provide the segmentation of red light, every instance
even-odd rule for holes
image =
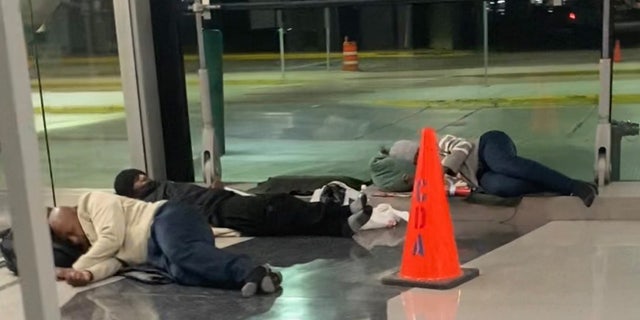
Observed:
[[[569,19],[572,20],[576,20],[576,18],[577,18],[575,13],[571,12],[570,14],[569,12]]]

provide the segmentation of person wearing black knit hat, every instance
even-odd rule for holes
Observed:
[[[136,169],[127,169],[120,172],[116,177],[114,183],[114,188],[117,194],[122,196],[131,197],[135,198],[134,193],[134,189],[136,188],[135,183],[139,175],[146,175],[146,173],[140,170]]]
[[[373,208],[368,205],[366,196],[362,193],[359,199],[346,206],[330,203],[309,203],[288,194],[245,196],[220,188],[208,188],[189,183],[183,183],[168,181],[153,181],[143,171],[136,169],[127,169],[120,172],[115,178],[114,187],[116,194],[149,202],[168,200],[188,203],[199,208],[211,226],[233,229],[246,236],[273,236],[308,235],[350,237],[369,221]]]

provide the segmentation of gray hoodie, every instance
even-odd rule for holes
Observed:
[[[473,188],[477,189],[480,186],[477,178],[477,173],[479,169],[478,138],[471,141],[451,135],[446,135],[439,140],[438,145],[440,153],[441,162],[445,173],[450,176],[455,177],[459,175]],[[408,140],[401,140],[394,143],[388,153],[392,157],[414,162],[419,146],[417,142]]]

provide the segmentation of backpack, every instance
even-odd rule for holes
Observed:
[[[17,275],[17,263],[15,253],[13,250],[13,235],[11,229],[6,229],[0,233],[0,252],[4,258],[6,267],[15,274]]]
[[[329,183],[323,187],[321,193],[319,201],[325,204],[335,204],[341,206],[345,203],[346,190],[344,187],[335,183]]]
[[[52,240],[54,263],[55,267],[70,268],[73,264],[82,254],[81,250],[68,243],[56,240]],[[0,232],[0,251],[5,260],[7,268],[16,275],[18,275],[17,262],[16,256],[14,248],[13,233],[12,229],[8,229]]]
[[[348,205],[360,196],[360,192],[345,183],[338,181],[332,181],[321,188],[315,190],[309,202],[319,202],[327,204],[335,204],[340,206],[344,206]]]
[[[412,190],[416,167],[414,163],[405,159],[395,158],[382,152],[371,159],[370,163],[369,163],[372,181],[381,191],[394,192],[408,192]]]

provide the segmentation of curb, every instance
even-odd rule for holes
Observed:
[[[58,106],[54,107],[46,106],[43,108],[37,106],[33,108],[35,114],[42,114],[42,109],[47,114],[101,114],[120,113],[124,113],[125,109],[123,105],[111,105],[109,106],[71,106],[67,107],[63,106]]]
[[[586,70],[564,71],[553,71],[531,72],[500,73],[493,73],[489,72],[489,78],[493,77],[510,78],[533,77],[540,77],[563,76],[574,76],[595,75],[599,75],[599,70],[595,69],[596,70]],[[616,75],[623,74],[627,75],[630,74],[640,74],[640,69],[621,69],[615,70],[614,68],[613,74],[614,78]],[[476,75],[457,75],[454,77],[484,77],[483,73]]]
[[[359,102],[365,105],[370,105],[381,107],[414,108],[443,109],[466,109],[489,108],[528,108],[577,107],[592,107],[598,104],[598,95],[575,95],[573,96],[535,97],[499,98],[475,99],[439,100],[380,100]],[[68,107],[60,106],[52,107],[44,106],[44,112],[51,114],[95,114],[124,113],[125,109],[123,105],[111,105],[107,106],[72,106]],[[613,103],[621,105],[628,104],[640,104],[640,94],[622,94],[613,96]],[[43,110],[39,107],[34,107],[34,114],[41,114]]]
[[[467,99],[445,100],[376,100],[367,103],[378,106],[405,108],[415,108],[448,109],[453,108],[460,109],[472,109],[485,107],[498,108],[517,108],[534,107],[538,108],[561,107],[590,107],[598,105],[598,95],[574,95],[572,96],[527,97],[503,98]],[[613,96],[613,104],[640,104],[640,94],[619,94]]]
[[[68,78],[44,79],[44,90],[51,91],[65,92],[71,88],[76,89],[83,89],[93,91],[122,91],[121,80],[115,77],[111,77],[103,80]],[[503,73],[490,73],[489,78],[514,78],[537,77],[572,76],[598,75],[598,70],[579,70],[575,71],[555,71]],[[297,84],[320,81],[322,80],[304,79],[297,80],[283,79],[266,79],[224,79],[224,85],[231,86],[254,86],[258,85],[271,86]],[[640,69],[620,69],[614,71],[614,75],[627,75],[640,74]],[[482,74],[460,74],[451,76],[455,78],[480,78],[485,76]],[[190,86],[199,85],[199,80],[193,76],[186,78],[186,84]],[[31,89],[38,89],[38,80],[31,80]],[[356,81],[361,78],[345,79],[345,80]],[[367,80],[367,77],[362,77],[363,80]],[[439,71],[445,72],[444,69]]]
[[[358,52],[360,58],[403,58],[426,57],[435,57],[442,58],[461,57],[471,55],[472,51],[433,50],[427,50],[405,51],[402,50],[398,51],[374,51]],[[102,57],[63,57],[56,59],[51,59],[58,61],[62,65],[91,64],[116,64],[119,60],[119,56],[106,56]],[[226,54],[222,57],[224,61],[254,61],[277,60],[281,58],[279,52],[267,52],[265,53],[240,53]],[[294,52],[292,53],[285,53],[285,59],[294,60],[321,60],[326,58],[326,52]],[[184,62],[198,62],[198,56],[193,54],[188,54],[183,56]],[[331,52],[328,57],[336,59],[342,58],[342,52]],[[46,64],[48,62],[42,61]]]
[[[66,91],[71,88],[76,89],[85,89],[85,91],[122,91],[121,80],[106,80],[102,82],[76,80],[76,82],[63,79],[59,82],[47,80],[43,87],[46,91],[68,92]],[[228,80],[224,80],[224,84],[230,86],[247,86],[266,85],[270,86],[285,85],[296,83],[308,82],[313,80],[295,80],[295,81],[279,79],[232,79]],[[199,79],[187,79],[185,84],[192,86],[199,85]],[[35,90],[39,88],[37,80],[31,80],[31,88]]]

